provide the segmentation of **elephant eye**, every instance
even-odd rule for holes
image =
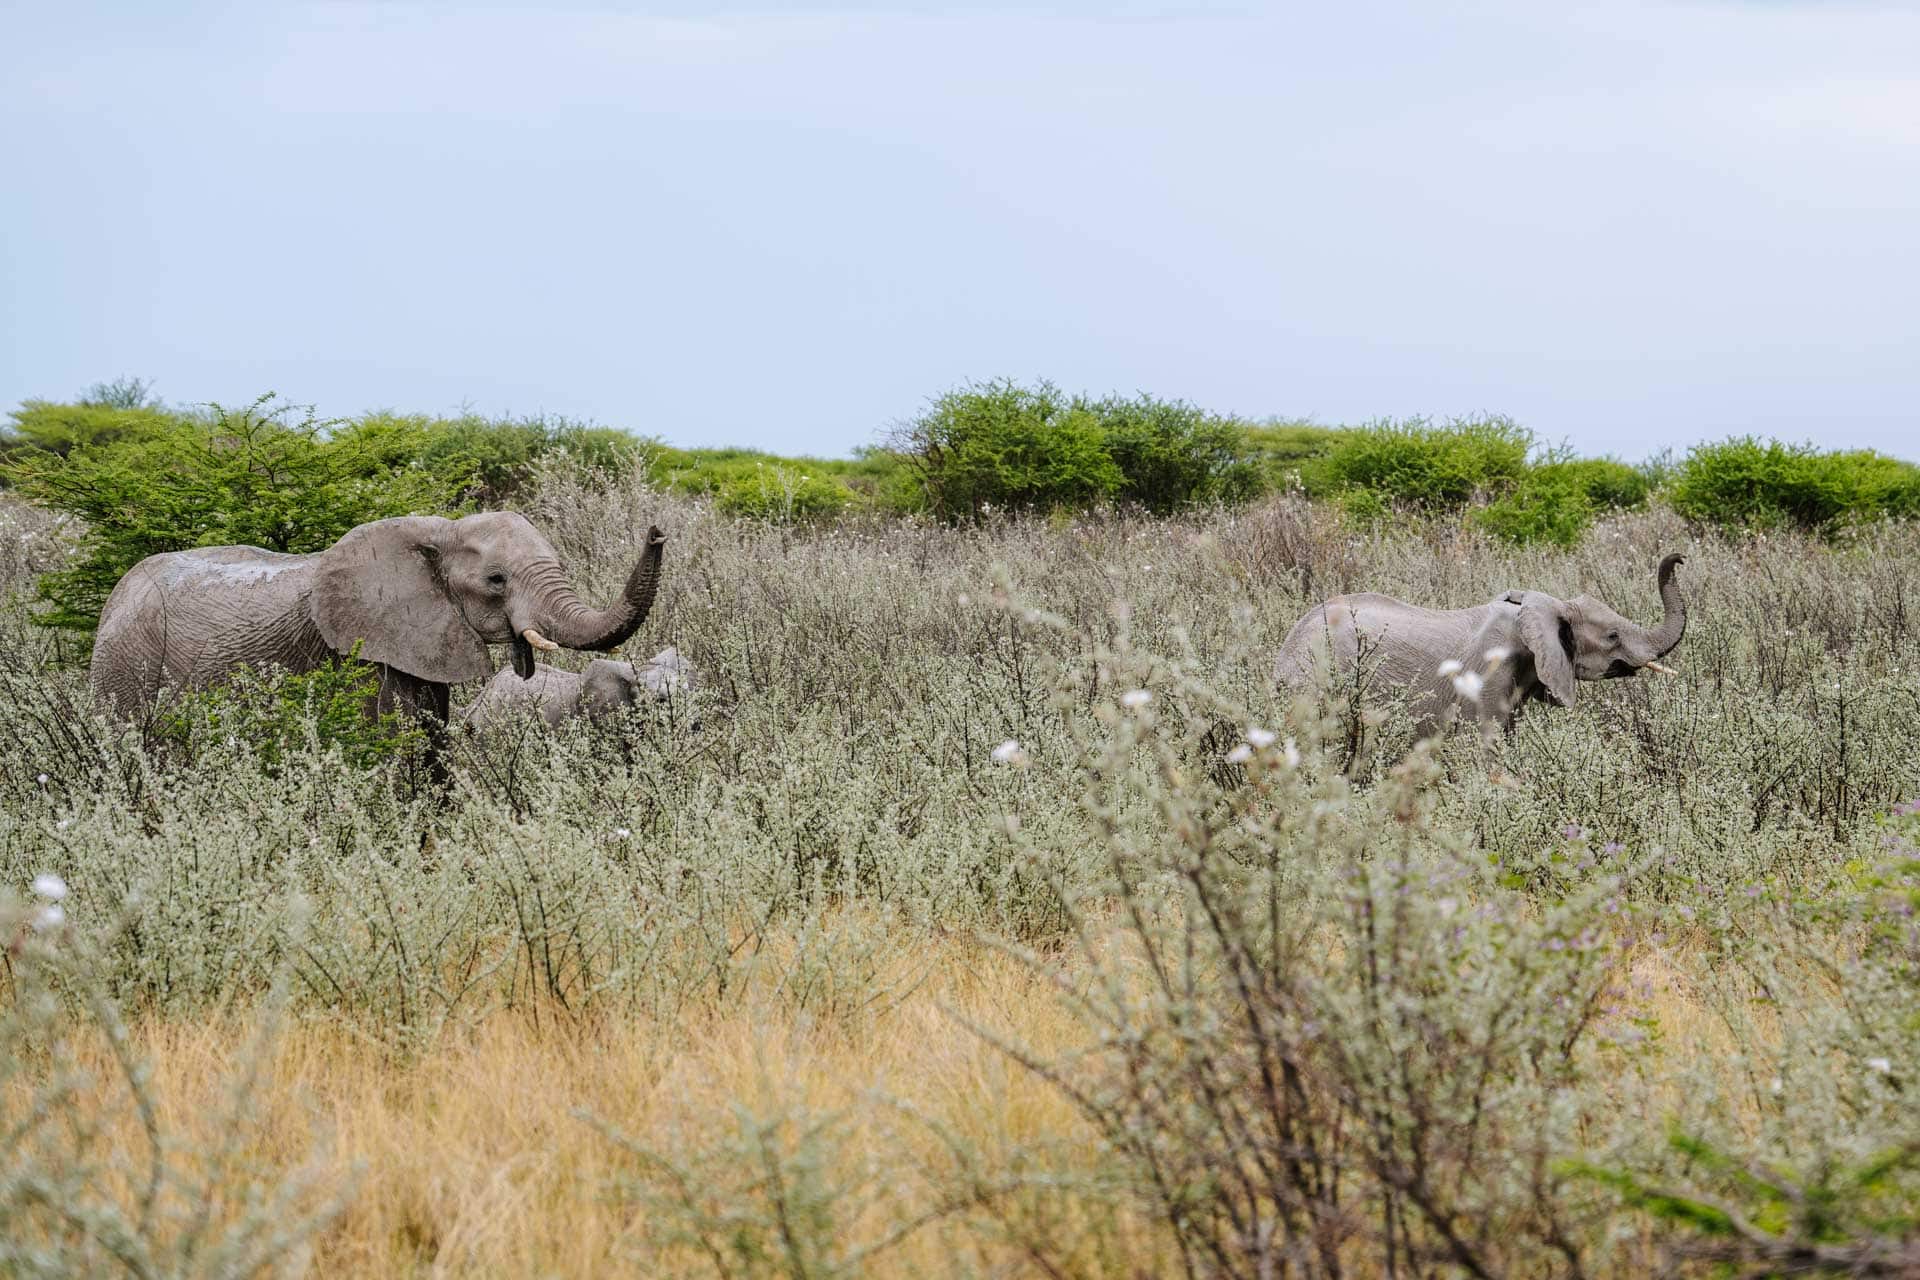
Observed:
[[[495,571],[487,575],[487,582],[492,586],[496,588],[503,588],[507,582],[507,576],[504,572]]]
[[[1617,642],[1620,638],[1617,630],[1609,632],[1608,638],[1610,642]]]

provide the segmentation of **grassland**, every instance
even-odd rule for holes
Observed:
[[[1757,1273],[1902,1274],[1920,1232],[1912,837],[1895,807],[1920,791],[1920,533],[1894,522],[1822,537],[1714,533],[1661,508],[1602,519],[1574,551],[1502,544],[1459,516],[1363,524],[1295,495],[1179,518],[1004,519],[961,528],[893,517],[798,525],[729,519],[705,500],[559,461],[543,463],[518,501],[601,595],[614,589],[650,521],[672,535],[670,575],[640,647],[674,643],[709,676],[702,730],[652,723],[460,744],[448,797],[395,770],[352,770],[318,738],[277,752],[202,725],[150,746],[91,719],[72,642],[28,623],[21,589],[65,556],[50,516],[0,507],[5,759],[0,762],[0,1120],[0,1274],[225,1273],[406,1274],[975,1275]],[[1272,648],[1310,601],[1351,589],[1464,605],[1516,586],[1599,596],[1636,619],[1658,616],[1653,565],[1677,548],[1693,611],[1676,678],[1586,686],[1573,710],[1529,712],[1511,738],[1416,748],[1384,707],[1335,719],[1269,688]],[[43,872],[70,887],[56,925],[28,887]],[[1244,769],[1222,761],[1251,725],[1273,733]]]

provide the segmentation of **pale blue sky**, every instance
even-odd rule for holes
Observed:
[[[1506,412],[1548,438],[1624,455],[1747,431],[1920,455],[1920,6],[1822,3],[1191,4],[744,4],[432,2],[188,5],[51,3],[0,5],[0,406],[138,374],[173,401],[243,400],[269,388],[332,415],[378,408],[564,413],[693,443],[844,453],[941,390],[971,378],[1048,376],[1068,389],[1147,391],[1234,413],[1354,421],[1384,415]]]

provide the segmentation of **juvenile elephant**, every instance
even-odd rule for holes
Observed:
[[[1641,628],[1590,596],[1564,600],[1539,592],[1511,591],[1482,606],[1435,611],[1372,592],[1335,597],[1312,610],[1290,630],[1275,667],[1278,684],[1307,689],[1333,672],[1348,673],[1365,658],[1379,687],[1404,689],[1422,737],[1456,713],[1509,728],[1520,705],[1531,698],[1571,707],[1577,681],[1627,677],[1645,669],[1671,673],[1658,660],[1678,645],[1686,626],[1686,604],[1674,574],[1684,557],[1671,553],[1659,563],[1658,584],[1665,615],[1658,628]]]
[[[492,728],[516,715],[537,712],[550,726],[578,716],[596,717],[643,702],[661,704],[690,701],[698,687],[693,667],[671,646],[642,664],[604,659],[593,659],[580,674],[545,665],[537,666],[532,679],[521,679],[511,667],[500,671],[464,713],[466,723],[476,729]]]
[[[400,709],[444,724],[449,711],[449,684],[492,675],[488,644],[510,644],[513,670],[524,680],[535,675],[534,650],[609,650],[631,637],[646,618],[658,589],[665,536],[655,527],[619,598],[606,609],[591,609],[577,596],[553,546],[523,515],[490,511],[455,519],[409,516],[360,524],[323,552],[294,556],[247,546],[216,547],[148,556],[121,578],[106,603],[96,635],[90,677],[99,696],[124,717],[139,718],[162,690],[206,687],[245,665],[305,672],[353,651],[380,670],[379,709]]]

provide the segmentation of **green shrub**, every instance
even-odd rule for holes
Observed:
[[[1654,488],[1649,472],[1609,457],[1587,459],[1574,459],[1545,463],[1532,469],[1531,476],[1546,473],[1569,476],[1596,510],[1637,510],[1645,506]]]
[[[11,460],[33,450],[64,457],[77,447],[98,447],[148,438],[179,426],[182,416],[158,407],[83,403],[65,404],[29,398],[10,413],[11,424],[0,432],[0,460]]]
[[[1165,401],[1143,394],[1129,399],[1113,396],[1097,401],[1076,401],[1078,407],[1092,413],[1104,433],[1107,451],[1124,478],[1115,496],[1159,515],[1200,503],[1246,501],[1262,488],[1259,462],[1241,423],[1205,412],[1182,401]]]
[[[578,455],[594,470],[610,476],[621,474],[636,465],[656,443],[614,428],[588,426],[562,418],[489,419],[473,414],[447,420],[377,411],[333,428],[331,438],[340,444],[398,436],[411,442],[409,464],[442,476],[467,475],[470,496],[482,506],[496,506],[514,499],[528,481],[534,460],[560,449]]]
[[[1316,482],[1331,491],[1370,489],[1389,505],[1425,511],[1458,511],[1479,495],[1501,493],[1518,482],[1526,469],[1532,433],[1503,417],[1475,421],[1457,420],[1438,427],[1423,419],[1379,423],[1341,431],[1318,466]]]
[[[648,455],[648,480],[663,489],[713,498],[717,509],[730,515],[760,519],[829,519],[855,509],[892,506],[881,487],[888,477],[903,474],[895,460],[786,458],[752,449],[679,449],[660,445]]]
[[[87,523],[71,567],[41,576],[37,597],[52,607],[37,618],[43,625],[91,631],[114,584],[138,561],[156,553],[213,545],[246,544],[284,552],[321,551],[359,523],[391,516],[454,510],[473,473],[456,466],[432,470],[414,465],[422,446],[421,429],[405,421],[384,421],[330,440],[324,424],[264,397],[237,411],[215,405],[206,419],[174,419],[132,439],[76,447],[66,455],[29,449],[0,466],[22,497],[80,517]]]
[[[1344,434],[1345,429],[1277,419],[1241,428],[1245,443],[1261,473],[1261,489],[1279,490],[1298,486],[1313,492],[1324,489],[1326,477],[1322,461]]]
[[[1003,379],[950,392],[933,401],[927,411],[895,433],[894,444],[918,475],[930,510],[944,519],[979,518],[989,509],[1046,509],[1083,506],[1118,495],[1127,480],[1111,455],[1097,414],[1044,380],[1031,389]]]
[[[1583,482],[1577,463],[1558,463],[1530,469],[1513,489],[1473,513],[1474,522],[1494,535],[1517,545],[1540,543],[1569,548],[1576,546],[1592,522],[1596,505]]]
[[[266,774],[275,776],[291,754],[338,747],[346,764],[362,770],[403,755],[421,744],[424,737],[406,716],[393,711],[370,717],[366,712],[379,692],[380,679],[374,665],[358,661],[359,642],[347,658],[298,675],[276,670],[261,674],[245,668],[215,688],[183,694],[168,705],[158,724],[160,738],[193,749],[206,740],[236,740],[251,749]]]
[[[1748,436],[1692,448],[1670,495],[1675,510],[1688,518],[1728,528],[1771,528],[1791,525],[1814,531],[1829,531],[1841,525],[1888,516],[1909,517],[1920,515],[1920,467],[1870,451],[1820,451],[1810,444],[1786,444]]]
[[[990,510],[1070,510],[1109,500],[1133,504],[1160,515],[1203,503],[1244,501],[1265,488],[1263,450],[1255,446],[1243,424],[1184,403],[1149,396],[1070,397],[1045,380],[1030,387],[1004,380],[966,386],[936,399],[923,414],[892,433],[893,452],[918,486],[919,501],[910,501],[903,486],[893,485],[888,506],[898,509],[922,506],[945,519],[976,518]]]
[[[1383,497],[1373,489],[1357,488],[1341,492],[1337,499],[1342,512],[1349,521],[1364,527],[1370,527],[1389,520],[1394,512]]]
[[[854,503],[854,497],[845,486],[834,480],[810,474],[791,465],[756,463],[753,470],[730,478],[716,495],[716,506],[728,515],[782,521],[831,518],[842,514]]]

